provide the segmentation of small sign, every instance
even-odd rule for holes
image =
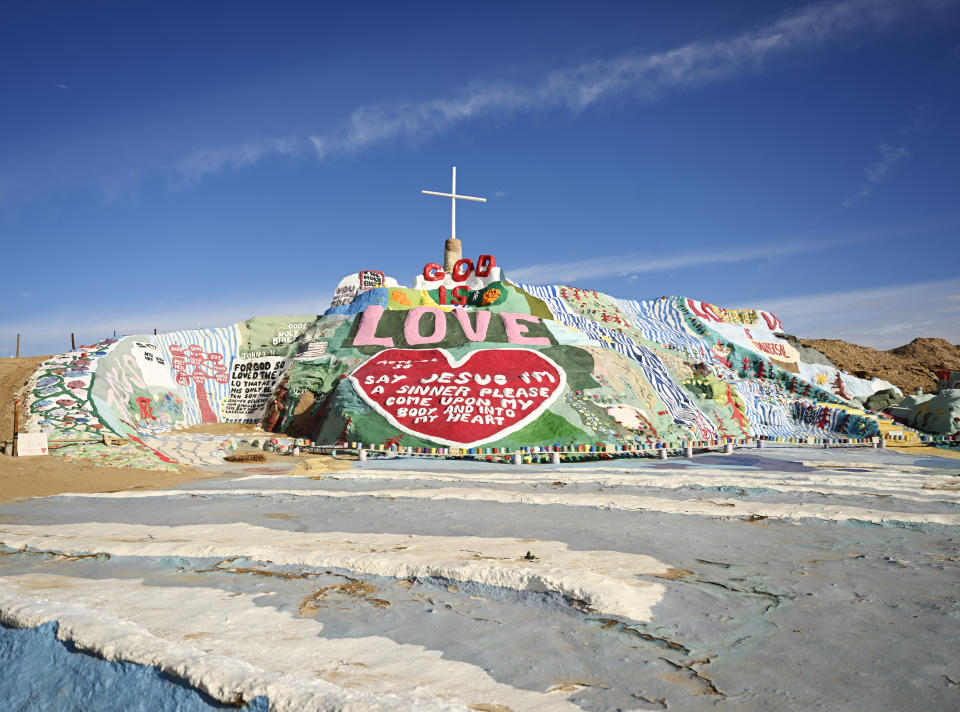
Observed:
[[[344,277],[337,286],[331,304],[331,308],[349,304],[363,291],[379,287],[394,287],[399,286],[394,278],[386,276],[384,272],[377,270],[364,270]]]
[[[46,433],[20,433],[17,437],[17,452],[18,456],[27,456],[48,455],[48,437]]]
[[[364,291],[370,289],[385,286],[386,280],[384,272],[373,270],[364,270],[359,273],[360,288]]]

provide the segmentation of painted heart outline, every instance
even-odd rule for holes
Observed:
[[[379,352],[358,366],[349,376],[354,389],[366,403],[400,431],[444,445],[467,448],[498,440],[522,428],[540,416],[562,393],[566,384],[565,372],[551,359],[541,352],[526,348],[498,348],[473,351],[456,361],[446,349],[393,349]],[[481,388],[495,392],[485,398],[490,406],[474,405],[473,412],[454,414],[464,420],[449,422],[453,415],[444,412],[447,407],[469,408],[470,404],[440,403],[444,400],[479,398]],[[414,422],[409,413],[410,408],[416,408],[418,413],[434,408],[435,419]],[[419,402],[410,403],[411,393],[401,392],[403,386],[414,387],[413,398],[432,399],[426,406]],[[478,416],[487,421],[489,414],[476,412],[482,407],[495,413],[489,417],[495,422],[468,422]],[[516,393],[522,391],[524,395],[511,410],[503,406],[512,402]],[[447,389],[448,396],[436,395],[438,388]],[[471,363],[480,368],[480,372],[468,370]],[[528,408],[517,408],[524,403],[529,403]],[[425,385],[421,378],[431,379]],[[430,419],[430,413],[420,417]],[[395,402],[403,397],[404,403]]]

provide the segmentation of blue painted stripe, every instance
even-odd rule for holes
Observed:
[[[717,437],[717,430],[708,417],[702,413],[687,393],[674,381],[658,356],[648,348],[637,344],[628,336],[574,313],[560,296],[561,287],[552,285],[529,285],[521,283],[513,284],[544,301],[557,322],[576,328],[590,336],[598,345],[616,350],[637,362],[646,377],[676,422],[689,428],[701,439],[711,439]],[[684,339],[684,343],[694,349],[693,353],[697,355],[706,350],[702,342],[698,344]],[[676,339],[667,343],[679,343],[680,333],[668,330]],[[664,314],[669,314],[668,307],[661,307]],[[685,333],[688,338],[698,341],[694,336]],[[674,304],[674,310],[680,315]],[[636,311],[640,312],[638,304]]]
[[[715,359],[704,341],[694,334],[690,333],[683,315],[677,307],[675,299],[671,297],[663,297],[658,299],[639,302],[635,300],[615,299],[619,309],[633,320],[635,326],[647,340],[679,348],[708,365],[712,365]]]

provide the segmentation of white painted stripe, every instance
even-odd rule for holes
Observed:
[[[650,620],[652,606],[662,598],[664,587],[635,579],[637,573],[665,573],[668,567],[650,556],[617,552],[569,550],[566,543],[546,540],[336,532],[292,532],[239,523],[192,525],[170,527],[115,523],[83,522],[57,525],[22,525],[0,524],[0,544],[15,549],[26,548],[64,552],[104,552],[114,556],[246,557],[277,564],[347,569],[351,571],[397,578],[439,577],[462,582],[473,582],[522,591],[553,592],[582,601],[599,611],[638,620]],[[526,551],[532,551],[537,559],[525,560]]]
[[[472,705],[501,705],[518,710],[576,710],[580,709],[555,695],[517,689],[493,680],[481,667],[444,658],[442,652],[398,643],[384,637],[324,638],[321,623],[253,602],[264,594],[249,595],[202,587],[153,587],[136,580],[101,579],[93,580],[46,574],[0,577],[0,620],[10,625],[30,628],[52,620],[59,623],[58,637],[106,659],[158,666],[224,703],[268,695],[272,712],[311,710],[393,710],[465,711]]]
[[[554,468],[520,469],[519,474],[478,471],[463,473],[434,471],[430,472],[415,472],[404,470],[354,468],[343,472],[327,473],[339,480],[412,480],[472,483],[539,484],[560,481],[567,484],[596,484],[602,486],[621,486],[654,487],[668,489],[693,486],[771,487],[789,491],[828,491],[832,489],[842,493],[855,493],[863,489],[873,489],[880,492],[900,492],[923,496],[917,499],[960,500],[960,491],[953,489],[934,489],[957,484],[946,478],[931,477],[927,469],[923,475],[911,476],[899,473],[887,474],[825,473],[817,472],[784,474],[779,476],[763,471],[736,471],[684,469],[645,471],[562,469]],[[227,481],[232,483],[263,479],[276,481],[277,475],[251,475]],[[293,470],[287,477],[310,476],[310,470]],[[931,488],[924,493],[920,488]]]
[[[652,487],[666,490],[695,487],[767,488],[785,492],[850,495],[891,495],[898,499],[925,502],[960,502],[960,490],[954,489],[955,483],[948,479],[928,476],[904,477],[889,475],[863,476],[847,474],[800,473],[786,477],[773,476],[767,472],[752,473],[709,470],[678,470],[649,472],[587,473],[580,469],[575,471],[540,468],[534,471],[522,470],[523,475],[491,472],[456,473],[450,472],[416,472],[397,470],[366,470],[358,468],[326,475],[339,481],[392,481],[453,482],[458,484],[507,485],[524,484],[538,486],[559,481],[565,485],[588,484],[604,487]],[[238,484],[265,481],[278,482],[279,475],[251,475],[217,483],[226,488],[233,488]],[[309,470],[294,470],[286,476],[294,480],[311,474]]]
[[[179,496],[183,497],[236,496],[242,497],[275,496],[350,499],[369,497],[395,499],[454,500],[596,508],[625,511],[642,511],[727,518],[757,516],[784,519],[817,519],[829,521],[861,520],[881,524],[886,522],[925,523],[960,526],[960,514],[900,512],[835,504],[821,504],[798,502],[763,503],[737,498],[711,497],[680,499],[608,493],[523,492],[494,489],[455,487],[443,487],[419,490],[389,489],[340,491],[323,489],[282,489],[176,490],[114,492],[101,494],[83,493],[60,495],[90,498],[133,499]]]

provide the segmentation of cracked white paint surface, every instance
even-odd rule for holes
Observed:
[[[79,493],[61,496],[94,498],[131,499],[179,496],[188,497],[235,496],[242,497],[263,496],[320,497],[350,499],[373,497],[395,499],[454,500],[602,508],[611,510],[642,511],[715,517],[739,517],[758,516],[783,519],[817,519],[829,521],[859,520],[879,524],[897,522],[916,524],[960,525],[960,514],[903,512],[837,504],[803,503],[771,503],[747,501],[743,499],[711,496],[686,499],[670,499],[658,496],[640,496],[613,492],[603,493],[580,492],[576,493],[515,491],[472,487],[443,487],[417,490],[401,489],[379,489],[359,491],[342,491],[326,489],[238,489],[220,490],[202,489],[123,492],[100,494]]]
[[[34,627],[53,620],[59,623],[58,637],[108,660],[128,661],[157,667],[186,681],[223,703],[267,695],[273,711],[328,710],[380,711],[416,709],[431,712],[466,710],[475,705],[504,705],[515,710],[579,710],[557,695],[517,689],[497,682],[476,665],[443,659],[442,652],[379,637],[323,638],[321,623],[252,602],[256,596],[195,587],[153,587],[136,580],[94,580],[56,575],[32,574],[0,578],[0,621],[19,627]]]
[[[276,564],[341,568],[356,572],[403,579],[437,577],[522,591],[555,593],[583,602],[597,611],[641,621],[651,619],[651,608],[663,597],[663,585],[637,580],[636,575],[664,573],[670,567],[648,556],[610,551],[576,551],[563,542],[526,539],[335,532],[293,532],[240,523],[169,526],[92,522],[75,524],[47,525],[0,524],[0,545],[13,549],[28,549],[72,554],[102,552],[113,556],[242,557]],[[534,552],[535,560],[524,558],[528,551]]]
[[[821,453],[761,453],[749,463],[713,458],[665,467],[658,463],[518,467],[405,461],[371,463],[314,479],[309,472],[203,481],[178,490],[69,495],[17,502],[0,511],[0,608],[2,619],[21,626],[60,621],[62,635],[105,657],[159,665],[219,696],[267,694],[273,709],[353,709],[598,710],[666,707],[701,712],[719,709],[951,709],[960,674],[951,646],[957,635],[957,527],[960,468],[913,466],[921,459],[870,450]],[[325,568],[346,569],[384,598],[341,592],[343,574],[325,574]],[[851,520],[951,525],[892,529],[831,524]],[[112,558],[75,559],[48,554],[111,553]],[[596,613],[566,604],[557,594],[585,601]],[[210,563],[239,555],[252,561]],[[543,591],[553,595],[518,595],[512,591]]]
[[[960,501],[960,489],[943,489],[944,485],[956,485],[947,477],[931,476],[926,468],[913,475],[893,469],[865,473],[835,472],[802,472],[776,475],[768,472],[743,470],[733,472],[728,470],[686,468],[673,470],[659,469],[655,472],[604,468],[578,468],[574,470],[551,469],[523,470],[516,474],[489,472],[440,472],[418,473],[407,471],[379,469],[352,469],[335,475],[340,479],[358,480],[436,481],[441,482],[538,485],[559,480],[567,484],[595,484],[606,487],[627,486],[672,489],[694,486],[708,487],[721,485],[746,488],[762,487],[793,492],[828,492],[842,494],[855,494],[863,490],[897,493],[905,498],[923,501],[930,499]],[[276,478],[268,475],[249,475],[233,480],[239,483],[251,480]],[[294,472],[290,475],[305,474]]]

